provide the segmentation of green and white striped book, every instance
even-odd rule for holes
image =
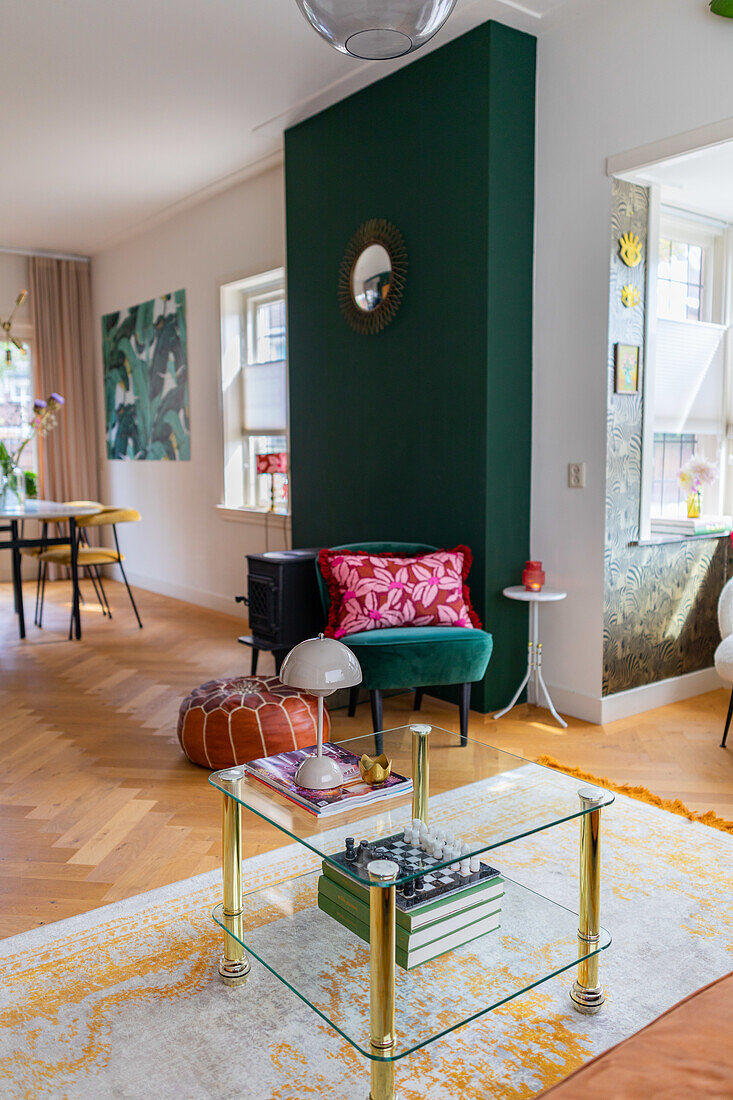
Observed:
[[[409,970],[483,936],[500,927],[500,910],[496,909],[492,912],[487,913],[482,905],[483,917],[452,932],[419,946],[412,944],[410,936],[403,928],[396,928],[395,962],[404,969]],[[354,914],[344,911],[319,889],[318,905],[321,910],[368,944],[370,935],[369,924],[358,919]]]
[[[443,919],[451,914],[503,895],[503,878],[498,874],[471,884],[466,888],[415,908],[405,909],[396,906],[396,923],[410,931]],[[365,904],[368,912],[369,896],[369,886],[342,872],[331,863],[324,860],[322,864],[323,874],[343,890],[345,894]],[[340,901],[342,907],[348,908],[348,902]]]
[[[475,903],[447,913],[433,908],[432,919],[416,926],[408,924],[410,914],[396,910],[396,943],[406,948],[409,942],[413,947],[421,946],[470,924],[500,909],[503,892],[503,880],[497,879],[494,889],[483,891]],[[319,878],[318,893],[344,912],[351,915],[360,922],[369,926],[369,896],[362,898],[344,889],[330,877],[323,875]]]

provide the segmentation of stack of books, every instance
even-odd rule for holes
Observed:
[[[500,924],[501,899],[503,895],[503,880],[498,872],[494,875],[459,889],[438,900],[406,906],[398,890],[396,900],[396,963],[404,969],[409,970],[496,930]],[[319,877],[318,904],[320,909],[368,944],[370,937],[369,887],[342,873],[330,863],[323,861],[323,874]]]
[[[328,742],[323,745],[323,754],[338,762],[343,778],[343,784],[334,788],[316,791],[299,786],[295,780],[298,767],[307,756],[315,755],[316,746],[286,752],[250,761],[241,765],[247,774],[288,799],[306,811],[318,817],[328,816],[345,810],[355,809],[409,794],[413,789],[412,779],[395,772],[383,783],[371,785],[361,780],[358,756],[339,745]]]
[[[707,535],[722,535],[730,532],[733,521],[730,516],[702,515],[696,518],[685,518],[651,517],[651,532],[655,535],[663,534],[684,536]]]

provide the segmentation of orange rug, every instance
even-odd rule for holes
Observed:
[[[537,759],[537,764],[557,770],[572,777],[577,778],[652,805],[678,815],[733,835],[733,822],[721,818],[711,810],[703,813],[691,810],[678,799],[670,800],[661,798],[644,787],[625,784],[618,784],[605,777],[598,777],[581,769],[565,766],[549,755],[542,755]]]

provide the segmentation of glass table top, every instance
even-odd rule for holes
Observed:
[[[217,905],[213,915],[216,922],[242,943],[251,954],[353,1046],[369,1059],[394,1062],[609,947],[611,935],[603,928],[596,949],[580,948],[577,937],[578,915],[504,876],[504,895],[499,899],[498,928],[408,971],[396,966],[395,983],[396,1044],[390,1055],[373,1053],[369,1043],[370,988],[368,944],[317,907],[318,871],[253,891],[244,896],[241,932]]]
[[[408,867],[403,860],[396,882],[400,885],[426,872],[447,867],[461,859],[484,852],[590,812],[582,806],[578,792],[588,788],[588,784],[477,741],[462,742],[459,735],[431,725],[429,739],[429,781],[428,826],[450,831],[462,848],[462,855],[449,859],[428,859]],[[236,796],[241,805],[356,879],[368,883],[367,861],[349,865],[340,860],[347,836],[388,847],[392,838],[398,839],[412,820],[412,793],[318,818],[244,772]],[[410,725],[383,732],[383,749],[397,774],[412,776],[412,734]],[[337,742],[357,756],[376,754],[373,733]],[[208,782],[232,798],[232,784],[223,778],[240,768],[212,773]],[[594,787],[600,799],[595,806],[609,806],[615,799],[611,792]]]

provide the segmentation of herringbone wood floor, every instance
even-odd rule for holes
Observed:
[[[27,641],[18,642],[10,586],[0,586],[0,935],[8,935],[216,867],[219,860],[220,803],[203,770],[188,763],[180,752],[175,730],[179,700],[196,684],[215,676],[246,672],[249,657],[236,642],[243,621],[150,593],[138,592],[144,630],[137,629],[122,586],[109,584],[115,619],[107,623],[96,608],[90,591],[83,614],[84,640],[68,643],[68,585],[52,585],[42,632],[29,625]],[[602,728],[571,719],[568,731],[556,726],[545,712],[522,706],[498,723],[476,713],[471,716],[471,735],[533,759],[544,753],[617,781],[643,784],[664,797],[679,797],[693,808],[733,816],[733,753],[718,748],[728,697],[722,690]],[[246,815],[245,855],[282,844],[282,835]],[[351,721],[342,710],[335,714],[334,730],[355,735],[371,728],[368,704],[362,704]],[[457,710],[426,696],[423,718],[457,730]],[[411,717],[411,695],[386,700],[384,725],[401,725]],[[25,595],[32,619],[32,586]]]

